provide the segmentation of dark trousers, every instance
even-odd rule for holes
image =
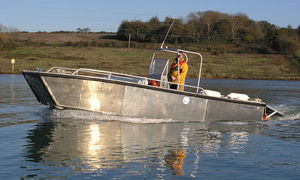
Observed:
[[[170,87],[172,89],[177,89],[177,85],[175,84],[171,84]]]

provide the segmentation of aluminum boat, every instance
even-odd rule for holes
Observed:
[[[77,69],[60,67],[53,67],[46,72],[40,68],[34,71],[23,70],[22,72],[30,87],[38,101],[53,108],[60,109],[76,109],[99,112],[112,115],[137,118],[156,119],[166,119],[176,121],[197,121],[201,122],[214,121],[249,121],[266,120],[273,116],[283,116],[280,112],[268,106],[260,98],[250,98],[248,95],[239,93],[231,93],[227,95],[222,95],[219,91],[208,90],[200,87],[202,63],[203,59],[201,53],[180,49],[160,47],[156,49],[153,54],[149,70],[147,77],[136,76],[132,75],[100,70],[81,68]],[[179,89],[179,81],[177,84],[177,89],[171,89],[169,85],[174,84],[168,80],[168,75],[170,63],[170,59],[158,58],[158,54],[170,53],[174,56],[180,52],[184,54],[186,61],[191,57],[196,57],[200,65],[198,77],[196,85],[183,85],[183,90]]]

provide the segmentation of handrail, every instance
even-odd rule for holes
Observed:
[[[103,73],[107,73],[113,75],[111,74],[122,76],[128,77],[143,78],[140,76],[131,75],[127,74],[114,72],[109,71],[99,70],[84,68],[80,68],[79,70],[78,68],[78,73],[79,71],[86,72],[90,72],[88,71],[92,72],[97,73],[95,72]]]
[[[201,90],[200,84],[201,76],[202,67],[203,59],[202,55],[200,53],[186,50],[174,48],[164,48],[163,47],[159,48],[155,49],[155,50],[152,57],[151,64],[153,63],[154,58],[157,51],[163,51],[167,52],[176,53],[178,54],[179,52],[183,52],[183,53],[187,59],[187,55],[184,53],[187,53],[197,55],[200,57],[200,64],[198,77],[197,88],[197,95],[199,92],[199,90]],[[179,74],[181,73],[178,73],[178,79],[177,88],[178,90],[180,85],[181,86],[179,82],[180,82],[180,76]],[[179,67],[179,64],[178,65]],[[184,86],[183,87],[184,89]]]
[[[128,80],[134,80],[138,82],[138,80],[145,80],[148,82],[149,80],[153,80],[157,82],[163,83],[164,82],[169,84],[176,84],[178,83],[168,82],[156,79],[145,77],[132,75],[121,73],[114,72],[101,70],[92,69],[84,68],[75,69],[75,68],[56,67],[55,67],[52,67],[46,72],[49,73],[55,69],[65,70],[74,71],[71,75],[79,75],[80,72],[92,73],[100,75],[104,75],[107,76],[107,79],[111,79],[113,78],[111,77],[121,78],[119,79],[112,79],[114,80],[120,81],[124,80],[123,81],[127,79]],[[190,85],[187,85],[183,84],[180,86],[187,87],[188,87],[196,90],[195,94],[196,92],[198,95],[199,89],[203,90],[203,88]],[[98,78],[104,78],[102,77],[95,77]],[[160,88],[165,88],[163,87],[157,87]],[[61,75],[61,72],[60,73]]]
[[[50,72],[54,69],[58,69],[69,70],[75,71],[78,69],[72,68],[58,67],[55,66],[51,68],[46,72]]]

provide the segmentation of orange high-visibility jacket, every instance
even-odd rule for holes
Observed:
[[[179,64],[180,80],[179,82],[181,85],[184,84],[185,79],[188,71],[188,66],[187,62],[183,59],[182,59]],[[171,67],[170,74],[171,72],[171,75],[175,77],[174,83],[178,83],[178,63],[173,63]],[[180,86],[180,90],[182,90],[182,86]]]

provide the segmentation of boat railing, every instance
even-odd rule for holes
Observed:
[[[155,79],[147,77],[143,77],[139,76],[120,73],[108,71],[91,69],[85,68],[81,68],[77,69],[73,68],[57,67],[53,67],[46,72],[51,73],[67,74],[74,75],[81,75],[88,76],[96,78],[102,78],[115,80],[119,81],[123,81],[140,84],[141,85],[154,86],[147,83],[151,81],[159,82],[160,84],[164,83],[168,84],[167,88],[158,86],[156,87],[161,88],[169,89],[170,85],[175,84],[173,85],[177,85],[177,83],[162,81],[158,79]],[[203,89],[192,85],[182,84],[184,91],[196,93],[200,90],[204,90]]]
[[[164,81],[147,77],[144,77],[126,74],[113,72],[109,71],[99,70],[83,68],[80,68],[73,73],[73,75],[77,75],[81,72],[90,73],[94,73],[94,74],[106,76],[108,79],[121,80],[126,80],[130,82],[134,82],[139,84],[148,85],[149,80],[152,81],[152,80],[161,83],[167,83]],[[203,88],[190,85],[182,85],[186,90],[187,91],[196,93],[199,89],[202,90],[203,90]],[[177,85],[177,83],[167,82],[170,86],[172,84]],[[162,86],[161,88],[163,88]]]
[[[89,69],[85,68],[81,68],[77,70],[73,73],[73,75],[77,75],[81,73],[90,73],[100,75],[104,75],[109,77],[107,78],[116,77],[121,77],[127,79],[137,78],[138,79],[144,79],[144,77],[132,75],[121,73],[114,72],[101,70]]]
[[[51,72],[63,74],[72,74],[78,69],[72,68],[58,67],[54,67],[50,68],[47,72],[47,73]]]
[[[156,52],[162,51],[166,52],[175,53],[178,55],[179,52],[182,52],[184,55],[187,62],[188,60],[188,56],[185,54],[191,54],[199,56],[200,63],[198,76],[197,89],[196,94],[201,93],[202,89],[203,90],[200,86],[201,74],[202,68],[203,58],[201,54],[197,52],[189,51],[181,49],[173,48],[166,48],[160,47],[162,48],[157,48],[154,52],[152,56],[152,59],[151,63],[153,63],[153,61],[155,58]],[[180,79],[180,73],[178,73],[178,79]],[[179,80],[177,84],[178,88],[176,89],[179,89]],[[178,70],[179,68],[179,63],[178,65]]]

